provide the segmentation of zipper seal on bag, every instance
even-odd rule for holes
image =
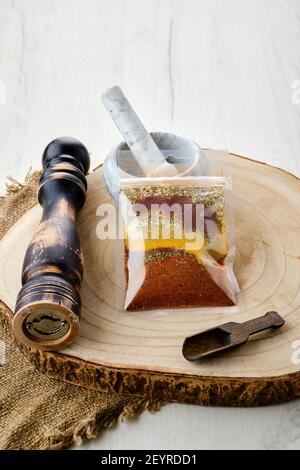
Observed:
[[[186,187],[201,186],[223,186],[230,191],[232,188],[232,182],[231,177],[223,176],[185,176],[179,177],[138,177],[120,178],[121,187],[126,187],[131,186],[135,187],[146,186],[182,186]]]

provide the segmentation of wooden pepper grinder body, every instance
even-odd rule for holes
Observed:
[[[25,255],[22,274],[22,287],[18,296],[12,324],[13,330],[17,339],[28,346],[46,350],[53,350],[67,346],[79,331],[80,309],[80,298],[79,293],[83,271],[83,260],[78,233],[75,224],[77,212],[81,209],[85,201],[87,185],[85,176],[89,168],[89,155],[87,150],[80,142],[75,139],[64,137],[52,141],[46,148],[43,155],[43,173],[41,177],[38,192],[38,199],[43,209],[42,219]]]

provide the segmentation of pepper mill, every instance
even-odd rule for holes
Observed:
[[[42,156],[43,171],[38,188],[38,200],[43,209],[42,218],[36,232],[27,249],[24,260],[22,274],[22,287],[18,295],[12,325],[13,332],[20,342],[30,347],[45,350],[55,350],[63,347],[70,343],[79,331],[80,311],[81,304],[79,293],[83,271],[83,259],[80,247],[80,242],[75,222],[77,212],[81,209],[85,201],[87,187],[86,176],[90,165],[89,153],[82,143],[75,139],[68,137],[62,137],[52,141],[46,148]]]

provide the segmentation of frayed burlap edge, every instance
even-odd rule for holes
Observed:
[[[109,415],[103,419],[102,412],[98,412],[91,414],[91,416],[78,422],[78,425],[63,433],[58,430],[54,431],[53,435],[49,436],[49,450],[55,450],[64,449],[74,445],[79,446],[85,441],[95,439],[98,435],[101,432],[114,427],[120,422],[125,422],[135,418],[146,410],[152,413],[159,411],[164,404],[164,402],[153,402],[143,399],[135,399],[132,403],[125,405],[119,414]]]
[[[65,449],[73,445],[80,445],[86,440],[90,440],[96,438],[99,433],[107,429],[114,427],[120,421],[126,421],[136,417],[145,410],[153,413],[157,411],[164,405],[165,401],[151,401],[146,398],[125,397],[121,399],[121,405],[111,410],[110,407],[106,410],[101,409],[93,412],[82,418],[78,417],[78,421],[74,424],[66,429],[62,430],[54,427],[46,432],[41,443],[27,448],[44,449]],[[0,198],[0,239],[4,236],[12,225],[28,210],[36,204],[36,194],[40,176],[40,172],[30,170],[26,176],[23,184],[11,177],[7,178],[6,189],[6,195]],[[11,313],[7,306],[1,302],[0,309],[0,325],[4,328],[10,328],[8,319]],[[1,448],[6,449],[11,448],[26,449],[21,445],[17,447],[13,445],[9,444]],[[16,341],[14,340],[15,347],[22,352],[22,347],[19,347]],[[81,388],[75,385],[67,384],[65,386]],[[82,388],[82,393],[85,393],[86,389]],[[102,398],[106,395],[101,393]],[[49,387],[49,379],[47,377],[48,385]],[[15,386],[12,382],[11,387]],[[25,360],[28,361],[23,354]],[[5,433],[5,429],[1,431]]]
[[[28,210],[36,204],[36,196],[40,173],[39,171],[34,171],[30,169],[26,175],[24,183],[20,183],[11,176],[7,178],[6,187],[6,195],[0,197],[0,240],[12,225]]]

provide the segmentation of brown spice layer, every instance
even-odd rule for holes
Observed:
[[[193,214],[195,214],[196,205],[203,204],[204,206],[205,217],[215,220],[221,230],[224,223],[224,210],[225,206],[224,187],[220,186],[202,187],[180,187],[172,186],[168,187],[156,186],[143,186],[141,187],[132,187],[124,189],[124,193],[132,204],[142,204],[149,210],[152,204],[156,204],[161,205],[166,204],[170,206],[174,204],[180,205],[183,208],[186,204],[192,206]]]
[[[212,278],[203,265],[201,265],[193,255],[188,255],[183,252],[181,253],[176,253],[172,256],[153,256],[150,262],[145,263],[145,278],[142,285],[129,304],[126,310],[138,310],[170,308],[205,307],[213,307],[230,306],[234,305],[232,301],[215,283]],[[131,279],[128,279],[128,252],[125,256],[126,267],[127,286]]]

